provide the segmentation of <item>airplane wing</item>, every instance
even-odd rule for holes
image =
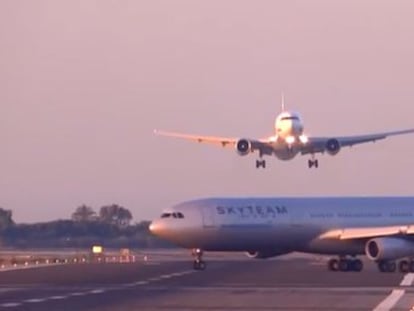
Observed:
[[[324,239],[337,239],[341,240],[360,239],[365,239],[369,238],[389,236],[402,235],[410,235],[414,234],[414,226],[385,226],[383,227],[373,227],[353,228],[349,228],[333,230],[327,232],[321,235],[319,238]]]
[[[341,147],[345,147],[370,142],[375,142],[386,138],[389,136],[401,135],[405,134],[414,133],[414,129],[409,129],[405,130],[396,131],[373,134],[353,136],[333,137],[309,137],[308,143],[301,149],[301,154],[305,154],[320,153],[327,151],[331,151],[334,153],[338,152]]]
[[[207,143],[223,147],[229,147],[234,148],[239,140],[239,138],[220,137],[214,136],[208,136],[188,134],[158,130],[154,130],[154,134],[158,135],[163,136],[171,137],[184,139],[200,143]],[[263,155],[271,155],[274,150],[272,143],[264,140],[246,139],[250,143],[251,147],[250,152],[259,151]]]

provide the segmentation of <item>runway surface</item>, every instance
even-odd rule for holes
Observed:
[[[167,254],[155,254],[148,257],[148,261],[125,264],[114,263],[88,264],[66,264],[0,272],[0,310],[180,310],[372,310],[411,310],[414,304],[414,274],[386,273],[378,273],[376,265],[366,262],[364,272],[329,272],[326,268],[326,258],[311,256],[293,255],[271,260],[257,260],[245,258],[240,254],[235,255],[207,254],[204,259],[209,263],[206,271],[196,272],[191,269],[191,258],[187,252]]]

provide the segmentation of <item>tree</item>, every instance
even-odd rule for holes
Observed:
[[[125,227],[129,225],[131,220],[132,220],[132,216],[131,212],[127,209],[123,207],[116,204],[111,204],[113,205],[108,205],[101,207],[99,214],[100,221],[111,224],[121,227]]]
[[[0,209],[0,230],[4,230],[14,224],[14,222],[12,219],[12,211],[1,208]]]
[[[86,222],[95,221],[97,218],[96,212],[90,207],[84,204],[80,206],[76,208],[76,210],[72,215],[72,220],[78,222]]]

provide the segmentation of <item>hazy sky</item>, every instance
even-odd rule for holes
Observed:
[[[255,155],[240,157],[233,151],[153,135],[154,128],[210,135],[261,137],[271,134],[274,119],[280,108],[280,92],[284,90],[287,107],[301,112],[308,135],[345,135],[414,127],[414,1],[374,1],[323,1],[157,0],[139,1],[71,0],[0,0],[0,206],[13,210],[17,222],[34,222],[68,217],[78,205],[85,203],[97,209],[104,204],[117,203],[131,209],[135,220],[155,218],[166,207],[181,201],[201,196],[244,195],[414,195],[414,135],[392,138],[382,142],[343,150],[335,157],[319,155],[320,169],[308,170],[307,157],[298,157],[288,163],[268,158],[268,169],[256,171]]]

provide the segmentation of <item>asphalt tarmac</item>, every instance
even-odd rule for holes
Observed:
[[[103,311],[134,310],[273,310],[410,310],[414,305],[414,274],[388,273],[379,273],[375,264],[364,261],[365,267],[362,272],[328,272],[326,266],[326,257],[292,255],[270,260],[258,260],[246,258],[242,255],[205,254],[205,259],[208,265],[206,271],[193,271],[191,265],[191,258],[187,252],[150,255],[147,259],[132,263],[63,264],[0,272],[0,310],[98,310]]]

